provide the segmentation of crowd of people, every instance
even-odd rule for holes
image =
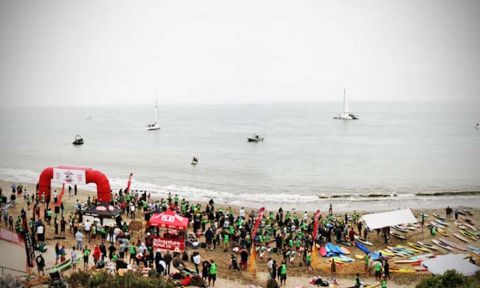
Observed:
[[[217,276],[218,267],[214,259],[202,260],[201,254],[216,250],[231,253],[228,268],[240,273],[246,270],[252,246],[254,246],[260,262],[266,262],[271,279],[278,279],[280,285],[286,285],[288,268],[294,266],[302,266],[311,271],[312,245],[323,245],[328,242],[343,244],[354,241],[354,235],[362,235],[367,238],[370,231],[358,221],[359,217],[357,213],[340,217],[334,215],[331,204],[327,217],[320,216],[317,237],[313,239],[314,220],[312,215],[306,212],[285,211],[281,208],[276,211],[266,212],[260,221],[256,235],[252,240],[252,232],[257,214],[256,210],[246,211],[243,206],[236,214],[232,208],[217,208],[213,200],[205,204],[191,203],[186,199],[169,193],[166,198],[152,199],[150,193],[136,190],[128,191],[120,190],[112,195],[112,205],[121,208],[122,213],[116,218],[114,225],[103,225],[98,221],[85,220],[82,211],[89,207],[98,205],[95,197],[88,197],[85,204],[76,199],[75,210],[64,216],[63,204],[54,205],[58,198],[55,190],[53,203],[43,197],[38,197],[34,194],[30,195],[18,187],[12,185],[11,208],[20,190],[24,195],[27,212],[23,206],[14,227],[17,232],[22,234],[22,222],[26,221],[28,210],[33,210],[28,226],[38,243],[44,243],[47,227],[51,227],[53,218],[53,235],[60,240],[70,237],[75,238],[75,245],[67,247],[60,241],[55,244],[55,265],[64,262],[69,253],[73,269],[78,269],[77,262],[83,261],[83,269],[90,269],[90,263],[96,268],[104,268],[114,262],[117,270],[130,267],[154,269],[157,273],[200,283],[204,282],[214,287]],[[136,220],[143,216],[142,222],[147,223],[154,213],[164,212],[169,209],[188,219],[192,230],[187,241],[188,251],[161,252],[153,247],[153,238],[159,234],[159,229],[148,227],[143,231],[143,236],[133,236],[125,218]],[[388,279],[388,262],[380,262],[370,263],[371,259],[365,259],[368,264],[368,271],[374,270],[377,280]],[[12,229],[8,209],[2,209],[5,225]],[[172,264],[179,272],[173,273],[169,270]],[[68,187],[70,198],[73,189]],[[378,271],[385,272],[377,278]],[[78,190],[74,187],[75,196]],[[190,270],[189,265],[195,267]],[[66,235],[67,226],[69,235]]]

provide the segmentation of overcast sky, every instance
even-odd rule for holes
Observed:
[[[153,102],[155,89],[161,103],[266,103],[280,101],[341,101],[344,86],[351,102],[368,100],[401,101],[419,100],[426,101],[460,100],[478,103],[480,87],[480,1],[435,0],[321,1],[242,0],[238,1],[178,1],[0,1],[0,94],[2,105],[37,105],[144,104]]]

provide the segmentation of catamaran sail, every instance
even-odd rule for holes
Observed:
[[[346,96],[346,91],[344,88],[343,106],[343,113],[341,113],[335,116],[334,119],[349,120],[357,120],[358,118],[357,116],[352,113],[351,113],[348,102]]]
[[[155,122],[152,124],[148,124],[146,129],[150,131],[152,130],[156,130],[160,129],[160,127],[158,123],[158,103],[156,99],[155,102]]]

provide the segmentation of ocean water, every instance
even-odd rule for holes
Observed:
[[[480,194],[452,194],[457,191],[480,191],[480,130],[474,127],[480,120],[480,107],[459,103],[413,103],[351,102],[350,107],[360,118],[357,122],[331,119],[342,109],[342,103],[289,103],[256,105],[172,105],[159,107],[159,122],[162,128],[157,131],[145,131],[145,125],[153,120],[153,107],[143,106],[66,107],[20,107],[0,109],[0,178],[11,181],[35,183],[41,170],[46,167],[60,165],[86,166],[103,171],[109,177],[114,191],[125,186],[129,172],[134,172],[133,189],[146,189],[162,197],[170,192],[198,200],[216,199],[220,202],[251,206],[292,207],[303,210],[326,209],[331,202],[340,210],[369,208],[378,210],[411,207],[455,205],[480,206]],[[263,143],[247,143],[246,138],[257,132],[266,138]],[[78,147],[71,145],[76,133],[84,137],[85,145]],[[193,155],[200,159],[197,166],[189,165]],[[448,192],[441,196],[431,196],[436,192]],[[91,114],[92,120],[85,120]]]

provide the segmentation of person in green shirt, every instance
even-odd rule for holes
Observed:
[[[216,276],[217,274],[217,264],[213,261],[215,260],[211,260],[209,271],[208,283],[209,287],[212,281],[212,287],[215,287]]]
[[[308,271],[312,270],[311,263],[311,253],[309,250],[306,255],[306,263],[307,271]]]
[[[132,261],[135,261],[136,256],[137,252],[136,254],[136,249],[135,245],[131,244],[130,244],[129,248],[129,252],[130,256],[129,263],[132,263]]]
[[[364,271],[367,272],[368,272],[369,264],[369,256],[367,253],[364,258]]]
[[[376,281],[380,281],[381,280],[382,270],[382,263],[381,265],[380,261],[375,261],[374,265],[373,266],[375,275],[375,279]]]
[[[285,285],[286,285],[287,273],[287,267],[285,261],[283,261],[280,267],[280,286]]]
[[[383,288],[387,288],[387,281],[385,277],[383,277],[380,283],[380,287]]]
[[[88,268],[88,262],[89,256],[91,252],[91,250],[87,247],[89,246],[85,246],[85,248],[83,250],[84,267],[84,270],[87,270]]]
[[[228,250],[229,246],[229,235],[228,233],[224,233],[223,238],[224,252],[226,252]]]

